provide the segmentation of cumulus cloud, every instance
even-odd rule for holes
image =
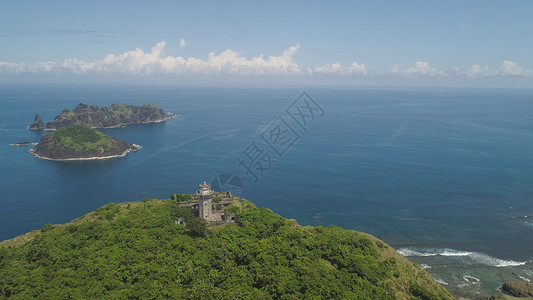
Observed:
[[[489,67],[485,66],[483,67],[477,64],[471,67],[465,72],[466,76],[471,78],[475,78],[483,76],[491,76],[495,74],[493,71],[491,71]]]
[[[181,38],[179,43],[179,47],[182,48],[184,48],[187,44],[187,42],[182,38]]]
[[[443,70],[439,70],[429,65],[429,62],[423,61],[416,61],[414,66],[406,69],[400,69],[399,65],[395,65],[390,69],[390,73],[399,75],[410,76],[420,75],[435,76],[448,76],[447,72]]]
[[[520,67],[514,62],[505,60],[507,61],[503,61],[500,70],[501,73],[507,75],[525,75],[530,72],[526,70],[524,70]]]
[[[367,69],[365,65],[354,62],[351,66],[344,67],[339,63],[335,63],[333,64],[327,63],[321,66],[317,67],[311,69],[311,73],[320,74],[340,75],[347,76],[356,74],[367,75],[368,73]]]
[[[397,64],[392,67],[389,72],[390,74],[400,76],[406,77],[421,76],[459,78],[469,78],[473,79],[485,77],[519,76],[526,77],[533,77],[533,70],[526,69],[519,66],[516,62],[506,60],[502,62],[501,66],[496,69],[492,69],[487,66],[483,66],[476,64],[464,71],[462,71],[458,68],[454,68],[449,70],[442,70],[432,67],[427,61],[417,61],[413,67],[402,69]]]
[[[20,73],[24,71],[25,70],[26,66],[24,63],[20,64],[10,62],[0,61],[0,72],[5,73]]]
[[[516,76],[533,77],[533,70],[526,69],[519,66],[516,62],[506,60],[503,61],[498,69],[492,69],[487,66],[481,66],[477,64],[469,68],[464,74],[468,77],[473,78],[495,76]]]
[[[463,71],[457,68],[446,70],[439,69],[430,65],[428,61],[416,61],[413,66],[405,68],[395,65],[389,70],[385,72],[377,72],[368,70],[365,64],[354,62],[348,65],[343,65],[339,63],[326,63],[319,66],[303,66],[298,64],[294,58],[301,47],[298,43],[285,50],[279,55],[265,56],[261,55],[249,58],[245,57],[243,53],[228,49],[218,53],[210,51],[206,58],[174,56],[164,56],[166,41],[161,41],[155,45],[148,51],[139,48],[119,54],[109,54],[101,59],[92,61],[87,61],[75,58],[68,59],[62,62],[55,62],[51,61],[34,64],[16,63],[0,61],[0,74],[26,74],[89,75],[99,76],[104,75],[114,75],[139,77],[164,76],[171,78],[177,78],[185,76],[234,76],[314,76],[338,78],[364,77],[371,78],[376,78],[383,75],[407,78],[430,77],[437,78],[473,78],[504,76],[512,76],[533,77],[533,70],[527,69],[510,60],[503,61],[499,67],[492,69],[487,66],[475,65]],[[180,49],[187,45],[186,41],[182,38],[180,42]]]
[[[279,56],[270,56],[266,59],[262,55],[248,59],[240,53],[230,49],[217,53],[211,51],[206,59],[192,57],[186,58],[179,56],[162,56],[167,42],[163,41],[155,45],[150,52],[146,52],[139,48],[118,55],[110,54],[100,60],[90,61],[79,60],[75,58],[68,59],[61,63],[48,62],[32,65],[18,64],[7,62],[0,62],[0,70],[18,73],[25,72],[35,73],[40,72],[46,73],[69,72],[76,74],[125,74],[142,76],[156,74],[161,75],[204,74],[213,75],[222,74],[255,75],[302,74],[306,72],[306,68],[302,68],[294,62],[293,57],[300,47],[299,43],[290,47]]]
[[[239,52],[229,49],[218,53],[210,52],[206,59],[193,57],[187,58],[179,56],[162,56],[167,42],[163,41],[155,45],[150,52],[146,52],[139,48],[118,55],[110,54],[100,60],[86,61],[73,58],[65,60],[61,63],[51,62],[46,62],[33,65],[18,64],[7,62],[0,62],[0,71],[43,73],[54,73],[69,72],[75,74],[123,74],[139,76],[154,75],[182,75],[186,74],[201,75],[242,75],[246,76],[277,75],[301,75],[324,74],[351,75],[356,74],[367,75],[366,65],[354,63],[346,67],[339,64],[326,64],[320,67],[304,67],[297,64],[293,59],[300,47],[298,43],[285,50],[281,55],[265,57],[261,55],[247,59]],[[181,39],[180,46],[186,46],[185,40]]]

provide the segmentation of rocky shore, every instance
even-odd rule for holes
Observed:
[[[74,161],[95,160],[100,160],[116,158],[125,157],[128,153],[132,152],[137,151],[143,147],[139,146],[141,145],[131,144],[131,148],[127,149],[121,154],[112,155],[104,156],[81,157],[75,158],[53,158],[42,156],[36,153],[35,154],[35,149],[31,149],[30,152],[32,154],[36,157],[42,159],[56,161]]]
[[[505,293],[512,296],[517,297],[533,297],[533,283],[529,282],[519,281],[508,281],[502,286],[501,290]]]

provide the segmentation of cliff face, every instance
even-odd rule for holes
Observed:
[[[42,127],[47,130],[56,130],[65,126],[76,124],[94,128],[109,128],[122,126],[130,124],[137,124],[155,122],[160,122],[168,119],[169,115],[162,109],[154,105],[146,103],[140,106],[121,104],[113,104],[109,107],[102,108],[98,106],[79,103],[73,111],[66,109],[60,114],[56,116],[54,120]]]
[[[78,125],[71,125],[62,128],[59,130],[49,134],[43,135],[39,144],[33,150],[33,154],[41,158],[48,159],[62,160],[69,159],[93,159],[117,156],[123,156],[132,151],[138,150],[137,146],[128,143],[106,135],[90,128]]]
[[[29,129],[32,130],[41,130],[45,128],[45,124],[44,123],[41,119],[39,115],[40,114],[35,114],[35,119],[33,124],[29,126]]]

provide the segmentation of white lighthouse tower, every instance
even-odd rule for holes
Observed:
[[[207,184],[204,180],[204,183],[199,185],[199,189],[196,194],[198,195],[199,203],[199,217],[204,219],[208,221],[209,222],[211,218],[212,210],[212,200],[214,193],[214,192],[211,188],[211,184]]]

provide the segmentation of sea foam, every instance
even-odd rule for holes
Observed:
[[[468,259],[471,264],[477,264],[490,266],[497,267],[501,267],[518,266],[525,265],[527,261],[522,262],[511,260],[500,259],[483,253],[466,251],[446,248],[401,248],[397,250],[400,254],[409,257],[423,257],[436,256],[455,257],[464,259]]]

